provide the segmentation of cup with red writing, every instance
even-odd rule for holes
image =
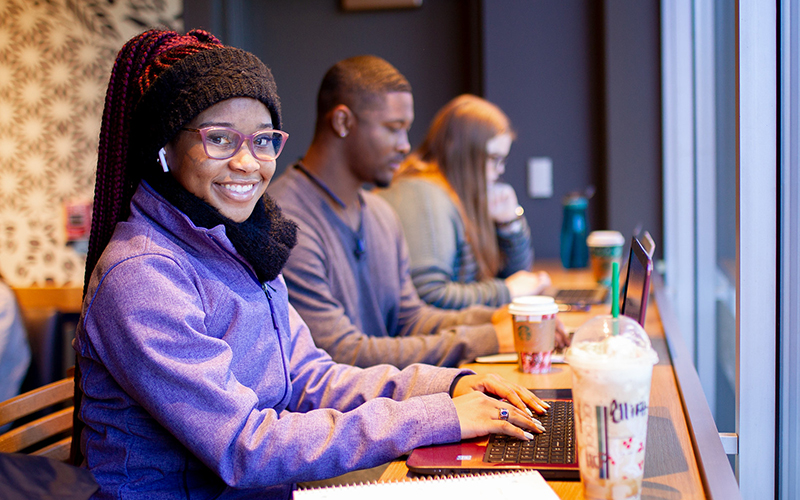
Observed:
[[[515,349],[518,355],[518,369],[524,373],[548,373],[551,369],[551,358],[555,343],[556,315],[558,308],[552,297],[542,296],[528,296],[515,299],[509,306],[509,312],[512,318],[513,326]]]
[[[626,317],[599,316],[590,320],[576,331],[565,358],[572,371],[575,424],[579,466],[586,499],[640,499],[644,466],[650,389],[653,367],[658,358],[646,334],[638,322]]]

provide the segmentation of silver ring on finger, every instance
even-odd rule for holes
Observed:
[[[508,409],[506,408],[502,408],[502,407],[498,409],[499,413],[499,419],[501,420],[508,421],[510,413]]]

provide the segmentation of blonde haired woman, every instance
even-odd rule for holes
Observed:
[[[508,303],[515,297],[539,293],[551,283],[547,273],[530,273],[533,260],[530,230],[512,186],[499,182],[514,135],[508,118],[497,106],[477,96],[465,94],[450,101],[435,115],[424,142],[404,162],[390,188],[380,193],[395,208],[402,223],[410,252],[412,278],[422,300],[441,308],[458,309],[474,304],[498,306]]]

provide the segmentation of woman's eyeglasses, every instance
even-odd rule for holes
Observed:
[[[255,158],[262,161],[273,161],[280,155],[288,137],[288,133],[278,130],[267,129],[261,130],[249,135],[245,135],[234,129],[226,127],[218,127],[214,126],[197,129],[191,128],[183,128],[182,130],[199,133],[207,156],[212,159],[223,160],[231,158],[237,154],[243,144],[247,142],[250,151]]]
[[[487,157],[488,162],[495,168],[499,168],[505,166],[507,160],[507,156],[494,154],[489,154]]]

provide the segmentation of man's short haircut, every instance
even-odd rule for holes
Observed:
[[[384,59],[373,55],[361,55],[342,60],[337,63],[327,71],[320,86],[317,102],[317,117],[318,121],[337,105],[343,104],[355,111],[363,109],[377,103],[379,98],[384,94],[392,92],[412,92],[411,86],[407,80],[397,69]]]

